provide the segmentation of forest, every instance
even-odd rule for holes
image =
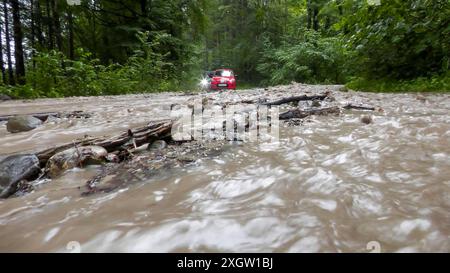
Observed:
[[[235,70],[241,87],[278,85],[294,82],[317,84],[344,84],[351,89],[367,91],[450,91],[450,0],[169,0],[2,0],[0,12],[0,54],[1,78],[0,93],[16,98],[86,96],[187,90],[195,88],[203,71],[220,68],[231,68]]]

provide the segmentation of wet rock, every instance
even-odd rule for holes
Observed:
[[[317,107],[315,108],[321,107],[321,105],[320,101],[317,100],[313,101],[312,106],[313,107]]]
[[[40,173],[39,160],[35,155],[13,155],[15,156],[10,156],[4,159],[0,162],[0,198],[6,198],[10,196],[18,190],[19,182],[29,180],[35,178]]]
[[[418,100],[424,103],[428,100],[427,99],[426,97],[422,95],[419,95],[415,98]]]
[[[196,161],[196,160],[193,156],[187,155],[183,155],[179,157],[178,156],[178,161],[180,161],[182,163],[191,163]]]
[[[84,147],[79,147],[66,150],[62,152],[58,153],[51,157],[47,163],[46,170],[47,173],[50,178],[54,178],[58,176],[67,170],[77,167],[82,167],[87,165],[91,165],[100,164],[104,162],[108,156],[108,152],[103,147],[97,146],[86,146]]]
[[[0,101],[6,101],[11,100],[13,99],[9,96],[4,94],[0,94]]]
[[[158,140],[149,145],[148,150],[153,151],[160,151],[166,148],[167,148],[168,144],[163,140]]]
[[[31,181],[22,180],[20,181],[19,181],[17,185],[17,189],[15,193],[11,196],[9,197],[18,197],[23,196],[32,192],[36,189],[35,188]]]
[[[342,92],[348,92],[349,91],[347,87],[345,86],[343,86],[339,88],[339,91]]]
[[[303,119],[291,119],[287,121],[286,122],[287,126],[290,127],[294,127],[303,125],[304,121]]]
[[[325,100],[328,102],[335,102],[336,100],[336,98],[332,96],[328,96]]]
[[[372,122],[373,124],[373,120],[372,117],[368,116],[364,116],[361,118],[361,122],[367,125],[371,124]]]
[[[256,103],[256,104],[260,104],[267,103],[269,100],[266,98],[258,98],[257,102]]]
[[[39,119],[32,116],[16,116],[18,117],[13,117],[8,120],[7,127],[8,132],[13,133],[25,132],[33,130],[40,126],[43,122]]]
[[[107,155],[105,159],[107,162],[114,163],[118,163],[120,162],[120,158],[115,154],[110,153],[110,154]]]
[[[101,173],[86,183],[86,190],[82,192],[82,196],[88,196],[92,194],[110,192],[127,186],[134,183],[137,183],[151,179],[164,177],[166,175],[170,176],[173,175],[173,171],[177,168],[191,164],[197,160],[207,157],[215,157],[220,155],[223,150],[223,145],[228,142],[213,141],[209,142],[194,142],[184,143],[172,144],[160,152],[156,153],[145,153],[128,161],[123,161],[119,164],[105,164]]]

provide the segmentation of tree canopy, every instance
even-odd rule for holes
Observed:
[[[226,67],[234,69],[239,76],[239,81],[255,85],[285,84],[294,81],[309,83],[390,82],[414,82],[418,80],[426,85],[431,82],[430,90],[450,88],[449,72],[450,54],[450,1],[442,0],[253,0],[81,0],[79,5],[72,5],[78,1],[54,0],[2,0],[0,39],[2,83],[0,93],[8,93],[17,97],[38,97],[115,94],[187,89],[194,87],[202,71]]]

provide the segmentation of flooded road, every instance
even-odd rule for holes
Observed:
[[[58,178],[39,185],[35,191],[25,196],[0,201],[0,252],[67,252],[74,242],[79,243],[82,252],[356,252],[369,252],[367,246],[371,242],[378,244],[383,252],[450,252],[450,96],[442,94],[375,94],[338,91],[340,86],[311,86],[296,85],[206,95],[212,101],[233,102],[264,97],[271,99],[331,91],[336,104],[359,103],[384,108],[383,112],[346,111],[339,116],[313,116],[297,127],[281,123],[279,143],[253,142],[229,143],[221,147],[221,153],[210,157],[200,158],[193,164],[176,168],[109,193],[82,197],[79,188],[100,171],[98,166],[71,170]],[[119,133],[155,120],[168,118],[169,105],[190,103],[195,95],[163,94],[74,99],[0,102],[0,115],[53,111],[59,112],[81,110],[91,113],[93,118],[76,120],[51,120],[34,131],[16,134],[7,133],[5,123],[0,125],[0,157],[15,153],[34,152],[85,136],[101,136]],[[366,125],[361,122],[361,116],[371,114],[374,123]]]

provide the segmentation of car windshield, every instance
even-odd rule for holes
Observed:
[[[231,77],[232,75],[232,71],[226,70],[220,70],[216,71],[216,76],[223,77]]]

